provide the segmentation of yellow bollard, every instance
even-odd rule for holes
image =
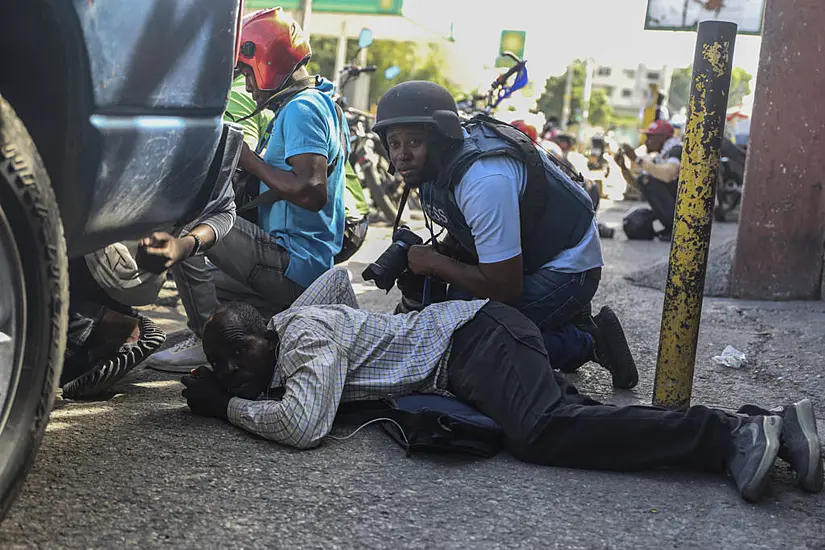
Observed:
[[[698,26],[688,118],[685,131],[668,274],[665,292],[653,398],[653,404],[675,409],[689,407],[691,394],[714,204],[716,179],[720,158],[720,147],[723,134],[737,25],[729,22],[705,21]]]

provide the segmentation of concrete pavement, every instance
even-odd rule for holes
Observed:
[[[447,459],[421,455],[409,458],[379,430],[369,427],[345,442],[329,441],[315,451],[298,452],[253,437],[225,423],[191,416],[181,398],[177,376],[140,369],[117,387],[117,394],[106,402],[58,404],[34,468],[12,512],[0,528],[0,548],[736,548],[825,548],[825,495],[805,495],[792,486],[791,472],[781,462],[772,476],[772,489],[761,504],[751,506],[740,499],[731,482],[723,477],[675,472],[624,474],[541,467],[520,463],[504,453],[491,460]],[[820,420],[825,418],[825,384],[822,358],[825,352],[825,303],[762,303],[706,298],[697,361],[693,402],[734,409],[745,401],[768,406],[810,397]],[[631,285],[622,277],[667,255],[667,243],[625,241],[619,228],[616,239],[603,242],[607,267],[595,304],[611,303],[622,319],[640,368],[641,382],[634,391],[613,391],[606,372],[590,364],[572,378],[583,391],[611,403],[650,403],[663,293]],[[360,271],[387,246],[389,230],[373,226],[367,244],[349,263],[362,308],[389,311],[397,301],[397,290],[388,295],[360,281]],[[729,344],[745,352],[750,362],[739,370],[719,367],[710,360]],[[161,308],[152,313],[168,330],[181,326],[181,309]],[[619,226],[624,204],[604,204],[603,220]],[[734,225],[716,225],[712,239],[721,243],[734,233]]]

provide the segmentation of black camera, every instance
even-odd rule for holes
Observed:
[[[388,292],[395,285],[396,281],[408,267],[408,251],[411,246],[422,244],[424,240],[406,226],[401,226],[393,233],[393,242],[379,257],[376,261],[372,263],[363,271],[362,276],[366,281],[373,280],[377,287]]]

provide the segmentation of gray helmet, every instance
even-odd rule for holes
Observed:
[[[388,90],[379,101],[377,106],[376,121],[372,129],[383,135],[392,126],[408,124],[428,124],[434,126],[440,133],[449,138],[457,140],[463,139],[462,127],[458,116],[456,103],[448,91],[440,85],[427,81],[409,81],[397,85]]]

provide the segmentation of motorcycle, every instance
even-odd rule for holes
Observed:
[[[375,210],[381,214],[388,222],[395,222],[401,197],[403,181],[400,176],[391,174],[389,155],[377,134],[370,130],[375,117],[368,112],[349,106],[345,96],[340,92],[335,99],[344,112],[350,130],[350,163],[363,187],[368,190]],[[353,79],[365,74],[373,73],[378,69],[373,65],[361,67],[355,64],[354,60],[358,53],[357,51],[352,62],[341,69],[338,89],[341,90]],[[363,35],[359,38],[359,51],[371,43],[371,34],[365,39]]]
[[[588,169],[604,171],[604,177],[608,177],[610,168],[607,159],[607,144],[603,135],[596,135],[591,138],[591,143],[588,156]]]
[[[346,114],[350,130],[351,149],[350,162],[363,186],[369,191],[374,207],[388,222],[393,222],[397,216],[403,182],[399,175],[391,175],[389,156],[379,136],[370,130],[374,117],[369,113],[352,108],[348,108]]]
[[[738,146],[727,140],[722,139],[720,165],[717,175],[716,204],[714,211],[714,220],[722,222],[726,222],[729,214],[737,208],[741,201],[743,189],[745,163],[747,148]]]
[[[467,120],[478,114],[484,114],[491,115],[501,102],[511,97],[513,93],[525,87],[530,82],[526,66],[527,61],[521,59],[511,52],[504,52],[503,56],[507,57],[514,61],[514,65],[495,79],[486,94],[474,94],[469,98],[457,103],[459,115],[463,120]],[[508,85],[508,81],[515,75],[515,79],[512,84]]]

